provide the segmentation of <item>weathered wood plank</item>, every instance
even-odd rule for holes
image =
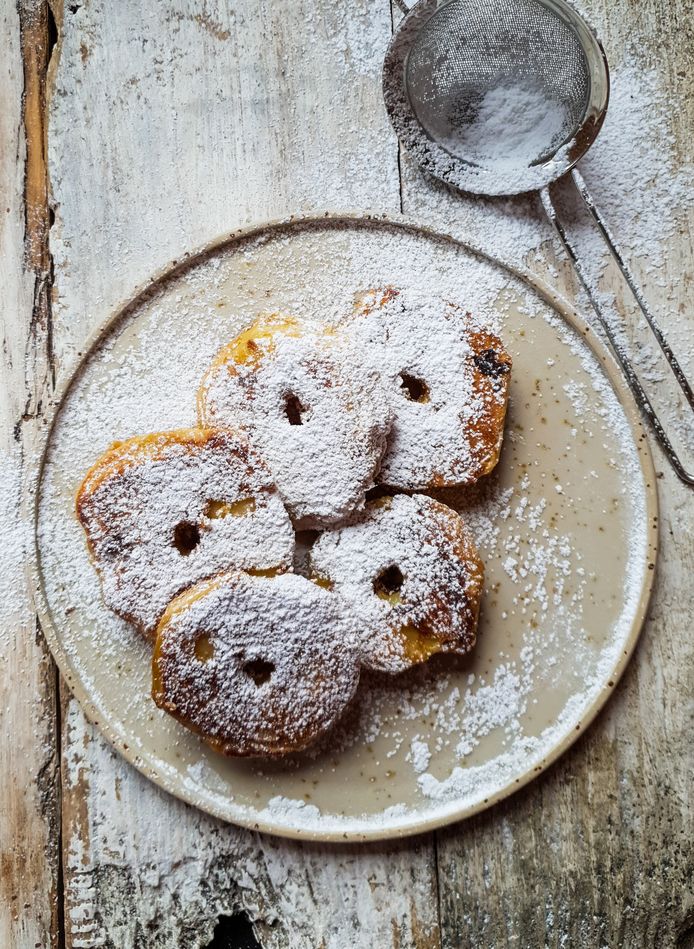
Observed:
[[[93,946],[191,947],[208,945],[217,918],[243,909],[254,922],[263,949],[288,946],[313,947],[438,946],[435,868],[429,837],[392,846],[339,847],[295,843],[248,832],[216,821],[157,790],[103,743],[71,699],[65,716],[67,753],[64,763],[67,945],[80,949]]]
[[[399,210],[397,150],[380,101],[380,66],[391,25],[389,4],[364,0],[349,6],[303,2],[281,5],[268,2],[143,4],[128,1],[117,5],[94,1],[66,7],[50,119],[50,173],[56,218],[50,241],[55,258],[55,348],[61,368],[71,361],[89,332],[134,287],[183,252],[247,221],[324,207],[376,207]],[[434,854],[431,838],[390,847],[344,848],[308,846],[261,837],[223,825],[159,792],[111,752],[83,718],[75,702],[65,699],[63,797],[67,946],[190,947],[207,945],[217,917],[244,908],[255,922],[264,947],[430,947],[439,945]]]
[[[349,15],[300,3],[280,12],[265,4],[234,7],[207,4],[202,14],[182,2],[163,13],[123,4],[123,13],[92,3],[69,11],[53,113],[52,177],[57,216],[53,244],[58,264],[58,355],[67,362],[92,325],[149,273],[182,251],[244,221],[313,206],[398,207],[394,144],[380,107],[377,68],[388,31],[386,11],[362,3]],[[611,707],[569,757],[529,790],[477,820],[438,835],[443,942],[446,946],[565,945],[672,945],[692,922],[691,754],[683,705],[691,700],[692,656],[684,635],[692,554],[686,495],[666,472],[661,482],[666,546],[650,623],[639,652]],[[439,938],[431,851],[427,843],[339,851],[259,838],[217,824],[160,794],[111,754],[71,704],[68,711],[65,816],[69,930],[73,945],[197,945],[210,937],[216,914],[246,906],[266,946],[436,945]],[[661,62],[671,88],[683,88],[692,38],[684,4],[596,3],[589,5],[617,56],[630,32],[649,64]],[[465,200],[428,184],[404,161],[404,209],[497,247],[506,204]],[[519,214],[501,250],[541,272],[553,265],[553,251],[540,243],[550,236],[532,199],[512,203]],[[671,310],[687,316],[690,226],[667,245],[664,279],[675,288]],[[682,161],[692,123],[690,96],[674,117]],[[647,293],[660,293],[643,268]],[[573,282],[561,277],[566,294],[575,295]],[[673,50],[663,61],[653,50]]]
[[[0,945],[16,949],[58,945],[59,820],[55,715],[56,673],[34,615],[25,569],[31,522],[30,498],[20,490],[21,481],[32,474],[42,412],[52,392],[51,338],[48,293],[49,263],[47,248],[46,164],[44,143],[45,77],[50,48],[46,10],[39,1],[4,5],[0,10],[1,77],[0,142],[0,311],[3,316],[3,344],[0,359],[0,507],[3,519],[3,541],[0,553],[0,750]]]
[[[50,177],[57,218],[50,237],[56,272],[56,330],[63,346],[81,343],[89,330],[156,270],[190,250],[238,226],[304,210],[340,207],[400,208],[396,146],[380,100],[380,64],[390,30],[388,0],[350,6],[298,2],[290,4],[209,2],[199,14],[197,5],[182,0],[165,6],[93,1],[66,7],[50,122]]]
[[[468,822],[437,834],[442,944],[446,949],[520,947],[691,947],[694,943],[694,827],[692,815],[694,651],[689,633],[694,538],[690,493],[678,482],[656,450],[662,515],[662,551],[657,586],[646,628],[634,660],[609,706],[586,736],[550,772],[505,803]],[[631,149],[633,164],[619,165],[624,190],[611,198],[633,209],[629,227],[619,236],[633,260],[646,294],[692,375],[694,361],[690,343],[694,317],[691,288],[694,271],[694,220],[690,197],[680,190],[670,195],[667,210],[656,205],[663,186],[642,190],[643,170],[638,164],[645,145],[637,139]],[[676,165],[692,167],[691,129],[694,125],[694,87],[690,70],[694,31],[687,3],[596,2],[584,3],[605,41],[610,59],[618,65],[625,56],[645,75],[665,89],[667,96],[642,101],[644,128],[633,130],[643,136],[653,109],[664,109],[663,121],[671,120],[675,141],[653,143],[673,153]],[[403,197],[405,211],[448,226],[477,240],[487,249],[524,263],[541,275],[560,263],[551,281],[570,298],[581,302],[575,282],[547,243],[551,235],[533,198],[493,203],[464,198],[428,182],[405,159]],[[590,166],[592,183],[600,194],[603,182],[595,176],[613,152],[599,141],[604,157]],[[677,228],[665,227],[665,218],[680,194]],[[601,287],[614,288],[623,305],[623,293],[608,268]],[[644,253],[642,233],[656,232],[656,244]],[[653,176],[673,173],[666,162],[659,171],[650,157]],[[620,161],[630,149],[623,145],[613,151]],[[502,229],[498,221],[511,213],[514,221]],[[644,219],[664,224],[646,227]]]

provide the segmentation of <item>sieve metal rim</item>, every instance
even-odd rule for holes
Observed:
[[[591,146],[603,125],[609,101],[610,82],[608,62],[602,43],[584,18],[564,0],[535,0],[564,21],[576,34],[586,56],[590,82],[589,94],[582,119],[560,161],[554,155],[542,164],[529,168],[526,176],[518,176],[512,184],[496,171],[476,168],[454,156],[429,136],[415,114],[407,94],[406,75],[408,56],[419,33],[439,11],[458,0],[419,0],[409,11],[397,27],[386,52],[382,76],[384,101],[389,118],[399,140],[425,172],[464,192],[489,196],[508,196],[543,189],[571,170]]]

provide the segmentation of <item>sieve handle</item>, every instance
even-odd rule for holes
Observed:
[[[600,231],[614,259],[617,263],[642,312],[658,342],[690,406],[694,409],[694,393],[678,361],[658,325],[608,225],[591,196],[579,171],[575,168],[572,173],[572,177],[579,193]]]
[[[395,3],[400,10],[404,15],[408,14],[411,8],[404,0],[394,0]]]
[[[643,413],[648,419],[658,441],[677,475],[683,483],[694,487],[694,472],[687,471],[673,446],[647,394],[644,389],[626,352],[618,340],[604,314],[573,244],[559,218],[547,187],[540,191],[543,207],[573,264],[578,277],[588,297],[632,392]],[[672,371],[690,406],[694,409],[694,393],[670,346],[661,331],[607,223],[592,198],[580,173],[576,168],[571,173],[573,182],[602,235],[614,260],[618,265],[638,305],[657,341]]]

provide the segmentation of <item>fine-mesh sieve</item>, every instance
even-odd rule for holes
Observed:
[[[500,197],[539,189],[544,209],[568,253],[631,388],[679,478],[694,487],[694,473],[685,470],[633,368],[632,363],[604,315],[574,246],[557,215],[548,186],[568,172],[637,300],[690,406],[694,409],[694,394],[677,360],[663,336],[615,240],[575,166],[594,141],[604,121],[609,97],[609,70],[602,45],[590,27],[565,0],[421,0],[409,10],[404,0],[395,0],[405,15],[390,43],[384,65],[383,84],[386,107],[399,140],[425,171],[464,192]]]

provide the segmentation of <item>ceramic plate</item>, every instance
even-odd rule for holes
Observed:
[[[157,784],[198,807],[235,823],[283,835],[322,839],[368,839],[415,833],[463,818],[504,797],[544,769],[582,732],[608,698],[633,649],[646,610],[656,556],[657,504],[652,464],[637,411],[604,346],[568,306],[528,278],[453,239],[405,222],[367,216],[328,216],[280,222],[229,236],[155,280],[108,323],[85,355],[60,401],[47,443],[36,494],[36,581],[43,628],[59,667],[85,711],[123,755]],[[284,309],[309,319],[333,321],[350,305],[355,291],[384,283],[442,295],[481,315],[498,330],[514,360],[505,442],[498,469],[475,489],[437,494],[467,517],[487,566],[478,648],[466,661],[436,662],[396,679],[364,679],[354,707],[328,742],[308,755],[278,763],[222,758],[154,706],[150,698],[149,646],[104,606],[74,509],[75,492],[88,467],[111,442],[137,434],[194,424],[197,382],[216,350],[261,311]]]

